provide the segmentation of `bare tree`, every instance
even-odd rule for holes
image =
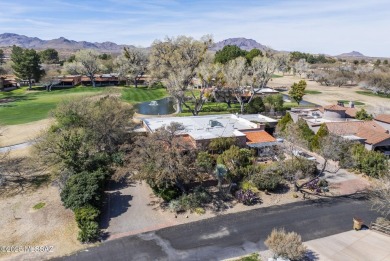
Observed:
[[[293,65],[295,66],[293,67],[295,72],[299,74],[300,78],[302,77],[302,74],[306,73],[309,69],[309,65],[306,61],[305,59],[301,59]]]
[[[228,62],[225,66],[224,71],[226,82],[227,88],[229,88],[239,104],[240,104],[240,110],[242,114],[244,110],[245,101],[243,96],[245,87],[244,89],[245,78],[247,74],[247,66],[246,59],[242,57],[239,57],[235,59]]]
[[[150,56],[150,61],[148,67],[151,74],[154,79],[161,80],[165,85],[169,93],[176,99],[177,105],[177,112],[181,112],[183,105],[191,111],[195,115],[197,115],[202,106],[196,106],[203,97],[196,96],[196,91],[192,89],[193,79],[196,75],[196,70],[200,63],[204,60],[207,51],[213,40],[208,36],[203,37],[200,41],[194,39],[190,37],[180,36],[176,38],[166,38],[165,41],[156,41],[152,44]],[[195,107],[193,108],[188,104],[186,102],[186,92],[190,94],[191,98],[195,101]]]
[[[146,51],[136,48],[131,48],[125,47],[122,55],[118,56],[115,60],[115,64],[118,68],[120,76],[121,74],[126,80],[126,85],[128,85],[128,79],[132,79],[133,82],[136,88],[138,87],[138,81],[139,79],[145,71],[147,66],[148,58]]]
[[[80,74],[85,75],[89,77],[93,87],[96,87],[95,80],[95,74],[102,70],[102,64],[99,58],[99,54],[97,51],[88,49],[86,50],[81,50],[75,53],[75,61],[69,64],[65,64],[65,67],[68,72],[72,74]]]
[[[387,218],[390,217],[390,172],[389,174],[378,180],[372,185],[369,191],[369,197],[371,201],[372,205],[372,208],[383,215]]]

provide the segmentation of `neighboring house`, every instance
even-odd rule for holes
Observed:
[[[109,74],[98,74],[94,76],[95,78],[95,85],[98,86],[102,86],[119,85],[120,81],[118,75],[119,74],[113,73]],[[89,86],[93,84],[88,76],[82,76],[81,79],[81,84],[85,86]]]
[[[374,121],[350,121],[348,122],[329,122],[325,123],[327,128],[329,132],[334,134],[345,138],[350,140],[354,140],[364,144],[366,149],[369,150],[381,151],[387,154],[390,154],[390,135],[388,131],[384,128]]]
[[[1,75],[0,78],[0,90],[7,90],[11,88],[17,88],[19,86],[18,83],[13,75]]]
[[[386,130],[390,132],[390,114],[381,114],[377,115],[374,119],[374,121],[382,127],[386,129]]]
[[[178,135],[183,136],[185,140],[196,148],[206,148],[213,139],[222,138],[235,138],[237,147],[249,147],[258,149],[259,154],[266,147],[275,146],[277,143],[276,139],[266,132],[265,129],[266,124],[273,126],[277,125],[277,120],[261,115],[256,114],[250,115],[242,115],[227,114],[223,115],[194,116],[184,117],[144,118],[143,120],[143,127],[149,132],[154,132],[160,128],[167,126],[174,122],[182,124],[185,128]]]
[[[351,102],[349,107],[345,107],[341,104],[325,106],[321,108],[299,109],[291,109],[290,114],[294,122],[296,122],[300,119],[305,120],[311,130],[316,134],[322,124],[325,124],[329,132],[347,139],[362,143],[367,150],[372,150],[381,151],[386,154],[390,154],[390,136],[389,132],[390,126],[390,115],[378,115],[374,121],[368,121],[356,120],[355,118],[357,110]]]
[[[335,122],[358,121],[355,119],[357,110],[352,103],[349,107],[345,107],[340,104],[334,105],[330,105],[318,108],[293,108],[289,112],[294,122],[297,122],[300,118],[306,121],[310,129],[312,129],[315,133],[320,129],[321,124],[329,122]]]
[[[55,87],[73,87],[80,84],[82,76],[80,75],[66,75],[68,76],[63,76],[57,77],[58,83],[52,86]]]

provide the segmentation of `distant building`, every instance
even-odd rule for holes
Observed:
[[[82,76],[80,75],[68,75],[66,76],[61,76],[57,77],[57,83],[52,87],[73,87],[78,85],[82,82],[81,81]]]
[[[96,86],[102,86],[119,85],[120,83],[120,81],[118,75],[119,74],[113,73],[109,74],[98,74],[93,77],[95,77],[94,81]],[[92,84],[91,79],[87,76],[82,76],[81,79],[81,84],[85,86],[91,86]]]
[[[19,87],[19,85],[15,77],[16,76],[10,75],[0,75],[0,90],[6,90],[11,88],[15,88]]]

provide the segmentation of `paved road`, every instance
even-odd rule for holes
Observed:
[[[279,206],[258,209],[239,213],[224,215],[209,219],[167,228],[152,232],[122,238],[106,242],[98,246],[68,257],[61,258],[56,260],[147,260],[220,260],[226,258],[238,256],[266,249],[263,242],[274,227],[284,227],[290,231],[295,231],[301,234],[304,241],[323,237],[350,230],[352,229],[352,216],[359,216],[368,224],[376,218],[377,214],[369,210],[369,204],[365,199],[338,198],[312,201],[308,201]]]

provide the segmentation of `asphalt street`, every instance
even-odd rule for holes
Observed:
[[[162,229],[155,231],[104,242],[100,245],[67,257],[58,258],[54,260],[86,260],[90,261],[105,260],[213,260],[219,260],[243,255],[266,249],[264,241],[273,228],[283,227],[288,231],[295,231],[302,235],[303,242],[347,231],[352,229],[352,218],[356,216],[362,218],[368,226],[379,214],[370,210],[369,202],[361,198],[338,198],[334,199],[311,200],[279,206],[264,208],[243,212],[219,216],[209,219]]]

